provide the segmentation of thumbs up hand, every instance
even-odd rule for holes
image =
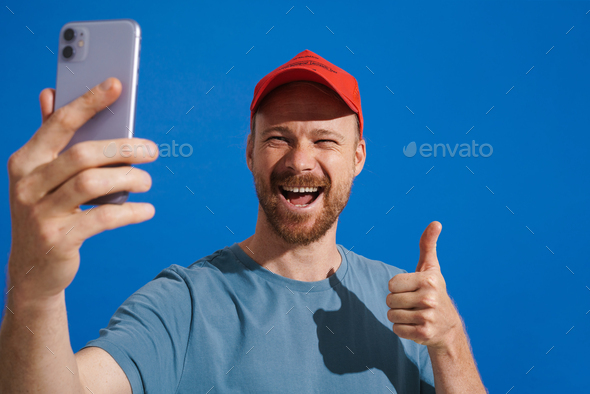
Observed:
[[[457,337],[463,330],[462,320],[446,290],[446,283],[441,273],[436,251],[436,243],[443,226],[435,220],[425,230],[420,240],[420,256],[415,273],[402,273],[394,276],[389,282],[389,289],[390,293],[386,298],[387,305],[391,308],[388,312],[388,320],[394,323],[393,330],[398,337],[409,339],[434,349],[444,349],[450,346]]]

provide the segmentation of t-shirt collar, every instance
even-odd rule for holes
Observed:
[[[334,275],[328,278],[318,281],[309,282],[296,280],[279,275],[261,266],[255,261],[240,247],[238,243],[236,243],[226,248],[232,252],[238,260],[254,273],[268,281],[273,282],[279,285],[288,287],[292,291],[307,293],[308,292],[315,292],[327,290],[340,283],[344,278],[347,273],[349,263],[347,257],[348,251],[341,245],[336,245],[342,259],[340,266]]]

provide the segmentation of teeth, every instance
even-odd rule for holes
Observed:
[[[294,205],[297,207],[305,207],[309,205],[311,204],[309,204],[297,205],[293,204]],[[292,204],[291,202],[290,199],[287,199],[287,203],[288,202]]]
[[[315,187],[290,187],[282,186],[282,189],[286,191],[289,191],[301,193],[307,192],[305,193],[313,192],[317,192],[319,188]]]

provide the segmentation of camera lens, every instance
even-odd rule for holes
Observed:
[[[75,35],[75,33],[73,29],[69,28],[65,30],[64,35],[64,39],[67,41],[69,41],[73,39]]]
[[[63,49],[62,53],[64,57],[64,58],[68,59],[73,56],[74,51],[72,47],[71,46],[67,46]]]

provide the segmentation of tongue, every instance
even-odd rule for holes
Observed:
[[[289,199],[292,204],[297,205],[303,205],[308,204],[312,201],[314,197],[314,193],[305,193],[287,192],[286,194],[286,198]]]

